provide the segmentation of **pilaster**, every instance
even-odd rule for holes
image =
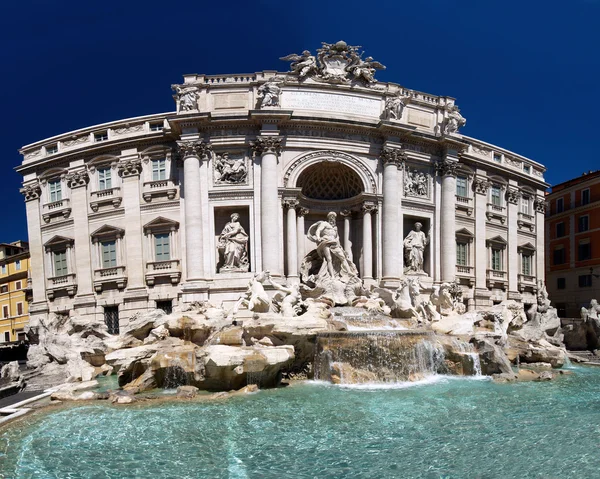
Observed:
[[[513,184],[507,188],[506,195],[507,205],[508,241],[507,256],[506,260],[508,279],[508,299],[520,300],[521,296],[518,286],[519,263],[518,242],[518,211],[521,194],[515,184]]]
[[[456,201],[456,170],[458,166],[458,159],[456,151],[448,149],[443,160],[436,164],[437,173],[442,177],[441,194],[441,211],[440,226],[441,232],[440,236],[441,258],[441,280],[444,282],[454,282],[456,270],[456,221],[455,217]]]
[[[486,177],[482,176],[476,176],[473,180],[475,226],[474,243],[475,249],[474,253],[475,285],[474,299],[476,308],[489,306],[491,294],[487,287],[487,280],[488,254],[486,244],[486,224],[487,200],[490,183]]]

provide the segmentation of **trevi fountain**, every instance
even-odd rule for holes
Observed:
[[[184,295],[170,311],[150,308],[134,312],[115,335],[101,315],[48,310],[35,316],[30,334],[37,342],[29,348],[27,389],[46,389],[36,401],[1,411],[6,423],[0,431],[0,477],[13,478],[313,478],[423,478],[597,477],[596,451],[600,440],[600,371],[572,364],[563,343],[563,331],[542,280],[522,284],[521,294],[499,296],[495,279],[455,275],[456,248],[447,244],[439,228],[459,237],[458,229],[442,217],[411,214],[392,230],[384,194],[383,213],[371,224],[362,219],[364,232],[382,245],[383,259],[348,248],[348,211],[338,207],[320,211],[305,229],[296,228],[293,216],[287,238],[309,246],[285,277],[268,250],[263,250],[262,266],[275,265],[276,270],[256,269],[255,234],[248,230],[248,208],[230,208],[214,239],[215,262],[224,282],[241,274],[247,284],[242,288]],[[332,66],[328,72],[310,52],[284,58],[293,62],[288,78],[373,88],[375,70],[384,67],[371,59],[353,58],[343,75]],[[246,182],[248,163],[224,154],[214,158],[217,182]],[[405,196],[430,196],[432,176],[407,169],[403,180]],[[278,107],[282,80],[270,79],[256,86],[262,107]],[[392,94],[385,102],[382,118],[392,123],[402,118],[411,99]],[[464,120],[455,106],[449,106],[439,135],[455,142]],[[380,274],[379,264],[387,268],[386,254],[398,254],[399,275]],[[196,97],[179,86],[178,109],[195,109]],[[373,197],[357,209],[370,221],[380,199]],[[328,46],[340,63],[344,58],[344,42]],[[5,367],[2,374],[18,382],[19,371]],[[586,314],[590,321],[599,321],[595,302]],[[187,247],[187,268],[193,267],[194,252]],[[453,254],[449,276],[444,254]],[[475,194],[488,188],[477,182]],[[489,223],[499,210],[490,210]]]

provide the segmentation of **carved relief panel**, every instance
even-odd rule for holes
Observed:
[[[213,164],[213,177],[214,185],[218,186],[225,185],[248,185],[248,161],[245,154],[241,152],[220,152],[215,154]]]

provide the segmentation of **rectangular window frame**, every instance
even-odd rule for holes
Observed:
[[[106,167],[104,168],[100,168],[96,171],[98,171],[98,187],[99,191],[102,191],[112,189],[112,167]]]
[[[580,215],[578,219],[578,232],[584,232],[589,230],[589,215]]]
[[[101,268],[105,269],[108,268],[113,268],[118,266],[118,258],[117,251],[118,243],[116,239],[107,240],[100,241],[100,252]]]
[[[560,278],[557,278],[557,289],[566,289],[566,278],[562,277],[558,277]]]
[[[593,286],[592,285],[592,277],[591,273],[586,275],[579,275],[578,278],[578,283],[580,288],[589,287]]]
[[[567,251],[563,248],[558,248],[553,251],[553,265],[562,265],[566,263],[566,256],[565,251]]]
[[[9,318],[10,316],[10,309],[9,305],[3,305],[2,308],[2,318],[5,319]]]
[[[502,189],[500,186],[496,185],[492,185],[490,189],[490,201],[492,205],[497,206],[503,206],[502,203]]]
[[[504,251],[500,248],[492,247],[491,250],[491,269],[494,271],[498,271],[502,272],[503,270],[502,251]]]
[[[24,307],[23,302],[17,302],[16,305],[16,312],[17,316],[23,316],[24,314]]]
[[[162,158],[158,159],[152,159],[152,181],[161,181],[167,179],[167,163],[166,158]]]
[[[62,183],[60,179],[55,179],[57,180],[52,180],[48,182],[48,186],[49,202],[51,203],[63,200],[62,193]]]
[[[564,198],[558,198],[556,201],[556,212],[559,213],[563,212],[564,210]]]
[[[153,122],[151,123],[150,124],[150,131],[155,132],[164,130],[164,123],[162,122]]]
[[[456,244],[456,264],[459,266],[469,266],[469,243],[462,241],[458,241]]]
[[[578,243],[577,254],[578,261],[587,261],[591,259],[592,259],[592,251],[591,244],[588,239],[588,241]]]
[[[154,247],[154,257],[156,262],[171,261],[171,237],[170,233],[156,233],[153,235]]]
[[[565,236],[566,232],[565,223],[562,221],[555,224],[555,232],[556,238],[560,238]]]
[[[465,176],[457,176],[456,181],[456,195],[463,198],[468,198],[468,178]]]
[[[65,276],[68,274],[68,270],[67,249],[61,250],[56,250],[52,252],[52,260],[54,276],[57,277]]]
[[[101,131],[103,132],[98,132],[94,133],[94,142],[100,142],[107,141],[108,139],[108,131]]]
[[[522,256],[522,261],[521,270],[523,275],[529,276],[533,276],[533,255],[530,253],[523,253]]]
[[[590,203],[591,197],[590,188],[586,188],[581,191],[581,206],[586,205]]]

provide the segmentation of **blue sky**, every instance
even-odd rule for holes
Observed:
[[[502,146],[547,165],[546,181],[555,184],[599,167],[597,104],[600,97],[600,0],[525,0],[515,1],[475,0],[370,1],[319,2],[315,1],[193,2],[140,1],[96,2],[64,0],[4,2],[0,25],[2,71],[0,92],[2,109],[1,122],[0,204],[5,208],[0,228],[0,243],[27,237],[23,197],[18,192],[21,177],[12,170],[21,160],[17,151],[22,145],[85,126],[123,118],[174,110],[170,85],[179,82],[183,73],[246,73],[271,69],[287,70],[287,64],[278,60],[280,56],[318,48],[322,40],[331,43],[341,39],[362,46],[367,53],[388,67],[376,77],[424,92],[455,97],[468,123],[462,133]]]

